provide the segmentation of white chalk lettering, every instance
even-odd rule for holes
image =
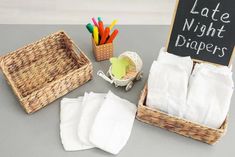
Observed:
[[[230,23],[231,21],[229,20],[230,16],[230,14],[226,12],[227,13],[219,13],[221,12],[220,9],[220,5],[222,4],[218,3],[217,4],[214,9],[210,8],[212,9],[211,11],[208,7],[200,8],[199,9],[198,2],[200,0],[195,0],[193,5],[190,11],[190,13],[196,15],[198,14],[202,16],[203,17],[209,18],[208,17],[210,16],[211,19],[216,22],[219,20],[224,23]]]
[[[191,39],[188,39],[188,43],[187,41],[186,46],[188,49],[190,47],[190,43]]]
[[[194,18],[193,17],[190,23],[189,23],[187,18],[186,18],[184,23],[183,30],[184,32],[186,27],[189,32],[194,22]]]
[[[197,50],[197,45],[198,45],[197,41],[192,41],[190,45],[191,45],[190,48],[196,50]]]
[[[223,27],[222,25],[220,29],[218,29],[218,36],[219,38],[223,38],[224,36],[220,34],[226,31],[224,28],[224,24]]]
[[[209,52],[213,52],[213,49],[210,48],[213,48],[213,44],[207,44],[206,46],[206,50]]]
[[[186,33],[184,34],[178,34],[175,41],[175,47],[184,47],[184,48],[192,50],[193,53],[194,51],[194,55],[199,55],[204,52],[212,55],[216,55],[218,57],[223,57],[226,55],[226,51],[228,51],[228,47],[222,47],[221,48],[220,43],[217,42],[219,38],[224,38],[224,37],[226,30],[227,24],[231,22],[230,19],[230,14],[226,12],[222,12],[221,9],[222,8],[221,3],[210,3],[210,5],[214,5],[212,8],[208,7],[201,6],[201,5],[206,3],[199,2],[199,0],[194,0],[193,5],[190,11],[190,14],[194,14],[190,17],[185,17],[182,29],[181,31]],[[216,38],[216,43],[210,42],[210,38]],[[223,44],[223,41],[221,41],[221,44]],[[197,18],[196,16],[201,16]],[[218,44],[220,45],[215,45]]]
[[[184,45],[186,41],[184,36],[182,35],[178,35],[177,39],[175,43],[175,47],[179,47],[178,46],[180,47]],[[180,39],[183,39],[181,41],[183,42],[181,43],[180,44]]]
[[[208,17],[209,9],[207,8],[203,8],[201,12],[201,16]]]
[[[218,53],[217,52],[218,49],[220,51],[222,49],[217,46],[215,46],[213,53],[214,54]]]
[[[226,20],[229,19],[230,16],[229,13],[225,13],[221,16],[220,20],[225,23],[230,23],[230,20]]]
[[[211,35],[209,36],[214,37],[215,33],[216,33],[216,29],[214,28],[213,27],[213,22],[211,22],[206,34],[207,36]]]
[[[199,52],[205,49],[205,45],[207,45],[203,42],[200,42],[200,43],[197,50],[196,54],[197,54],[201,53]]]
[[[202,25],[200,29],[201,33],[201,34],[196,35],[199,37],[202,37],[205,33],[206,29],[206,25]]]
[[[199,12],[197,11],[195,11],[195,9],[197,5],[198,0],[195,0],[193,7],[191,9],[190,13],[195,14],[199,14]]]
[[[220,4],[219,2],[214,10],[213,8],[212,19],[212,20],[217,21],[219,20],[215,18],[216,13],[220,11],[218,9],[220,5]]]
[[[225,55],[225,51],[229,50],[225,47],[223,47],[221,53],[223,53],[218,55],[219,57],[223,57]]]

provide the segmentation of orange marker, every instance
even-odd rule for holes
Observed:
[[[99,27],[99,31],[101,37],[104,31],[103,22],[102,21],[98,21]]]
[[[109,38],[106,43],[112,43],[114,39],[118,33],[118,31],[119,30],[115,29]]]
[[[107,38],[109,35],[110,31],[109,27],[106,27],[104,32],[103,33],[101,37],[100,44],[100,45],[105,43]]]

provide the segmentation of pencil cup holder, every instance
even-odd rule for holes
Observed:
[[[93,38],[91,39],[92,41],[92,46],[94,55],[96,59],[96,61],[101,61],[110,59],[113,55],[113,43],[104,44],[100,45],[96,45]]]

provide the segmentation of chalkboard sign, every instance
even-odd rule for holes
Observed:
[[[172,26],[167,45],[167,52],[175,54],[181,56],[190,56],[195,60],[208,62],[223,65],[229,65],[234,51],[235,39],[235,0],[177,0],[177,6],[176,4],[175,14],[173,19]]]

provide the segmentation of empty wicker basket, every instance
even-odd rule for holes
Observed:
[[[168,130],[182,135],[188,137],[210,144],[213,144],[219,140],[225,133],[227,129],[227,118],[224,122],[220,128],[218,129],[209,128],[205,126],[173,116],[155,109],[149,108],[151,107],[146,106],[145,101],[146,103],[147,89],[147,85],[146,85],[141,93],[138,105],[137,115],[137,119],[143,122],[163,128]]]
[[[52,34],[34,43],[28,45],[22,48],[8,54],[0,58],[0,65],[3,73],[7,80],[9,84],[12,88],[15,94],[18,98],[21,104],[27,113],[32,113],[40,109],[53,101],[85,83],[92,78],[92,65],[90,61],[86,56],[63,31]]]

